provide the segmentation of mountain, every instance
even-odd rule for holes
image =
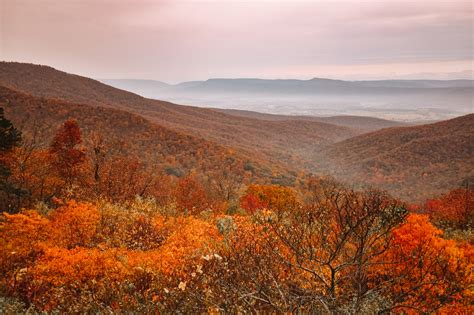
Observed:
[[[331,145],[324,153],[327,164],[323,166],[338,178],[354,183],[367,183],[388,190],[397,196],[409,200],[415,200],[419,201],[458,186],[465,180],[474,180],[474,114],[469,114],[455,119],[419,126],[389,128],[362,135]]]
[[[286,79],[273,79],[241,78],[231,79],[225,78],[219,79],[209,79],[205,81],[197,81],[185,82],[174,85],[170,85],[159,81],[143,80],[100,80],[103,82],[116,87],[132,91],[137,93],[141,89],[147,90],[151,93],[153,88],[158,92],[162,92],[166,93],[170,92],[205,93],[213,92],[222,93],[270,93],[283,94],[290,93],[305,94],[341,92],[346,93],[383,93],[390,92],[399,93],[398,89],[425,89],[448,88],[474,88],[474,80],[382,80],[360,81],[348,81],[320,78],[315,78],[308,80]]]
[[[353,85],[361,87],[371,87],[378,88],[376,87],[395,88],[406,88],[408,89],[421,88],[474,88],[474,80],[460,79],[455,80],[383,80],[361,81],[350,81]]]
[[[220,145],[239,150],[250,156],[273,163],[282,163],[289,165],[296,170],[303,168],[313,169],[315,163],[314,159],[316,152],[326,145],[349,138],[362,133],[362,130],[316,121],[307,121],[291,120],[271,121],[245,117],[239,117],[204,108],[178,105],[162,101],[147,99],[132,93],[114,88],[95,80],[62,72],[49,67],[29,64],[1,62],[0,67],[0,85],[35,96],[57,99],[78,104],[84,104],[117,109],[127,111],[141,116],[151,122],[175,131],[202,138]]]
[[[452,80],[453,78],[460,79],[472,80],[474,77],[474,70],[472,69],[463,70],[454,72],[423,72],[415,73],[400,75],[392,75],[391,78],[405,80],[414,80],[427,79],[434,80],[432,79],[439,80]]]

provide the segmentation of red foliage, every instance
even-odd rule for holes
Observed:
[[[268,208],[269,204],[266,200],[262,200],[257,196],[252,193],[248,193],[241,198],[240,203],[241,208],[245,209],[248,212],[252,214],[256,212],[257,210],[262,209]]]
[[[453,190],[446,194],[436,199],[428,200],[425,205],[426,213],[430,216],[433,221],[448,224],[458,228],[466,228],[473,219],[474,217],[474,190],[470,189],[463,189],[462,188]]]
[[[177,185],[175,194],[178,207],[181,211],[186,212],[190,214],[196,214],[202,212],[200,211],[208,210],[210,206],[210,202],[206,192],[203,187],[196,178],[190,175],[180,180]]]
[[[241,198],[240,203],[241,207],[251,213],[255,213],[256,210],[267,209],[277,212],[286,211],[293,209],[299,204],[294,190],[288,187],[273,185],[249,185],[246,192]]]
[[[57,132],[50,146],[50,151],[54,157],[53,165],[55,166],[58,172],[68,185],[72,184],[82,171],[81,167],[85,161],[86,157],[85,150],[77,147],[82,143],[81,132],[79,126],[75,120],[67,120]]]

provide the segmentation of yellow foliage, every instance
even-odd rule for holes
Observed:
[[[165,223],[169,229],[172,227],[172,231],[169,236],[158,249],[151,251],[139,251],[129,252],[128,257],[130,266],[148,268],[167,275],[186,276],[186,271],[191,263],[212,250],[218,243],[221,239],[216,227],[207,222],[191,217],[180,217],[166,222],[159,218],[155,219],[159,228],[163,228]]]

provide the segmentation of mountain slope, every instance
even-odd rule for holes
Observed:
[[[138,114],[150,121],[169,128],[204,138],[222,145],[242,150],[260,159],[265,159],[271,162],[283,162],[296,168],[302,167],[311,168],[314,164],[315,153],[326,145],[349,138],[363,132],[359,130],[317,121],[299,121],[293,120],[269,121],[231,115],[209,109],[178,105],[166,102],[148,99],[106,85],[94,80],[61,72],[50,67],[27,64],[1,62],[0,67],[0,84],[10,88],[37,96],[59,99],[75,103],[80,103],[124,110]]]
[[[5,108],[5,113],[23,133],[26,138],[33,138],[33,133],[38,132],[40,144],[47,146],[58,127],[66,120],[71,118],[77,120],[83,132],[86,145],[88,139],[92,133],[101,135],[113,153],[130,157],[134,157],[153,168],[172,170],[175,173],[185,174],[192,171],[203,174],[211,172],[219,172],[224,165],[228,166],[238,172],[246,173],[253,178],[266,180],[284,178],[289,174],[286,170],[278,165],[269,165],[264,161],[259,161],[241,153],[202,139],[171,130],[153,123],[138,115],[126,111],[109,108],[78,104],[57,100],[35,97],[0,86],[0,107]],[[246,164],[252,165],[251,170],[245,169]]]
[[[474,114],[469,114],[458,118],[426,125],[385,129],[355,137],[335,144],[324,152],[330,161],[325,166],[331,169],[333,174],[337,177],[351,182],[368,183],[388,190],[400,197],[413,200],[420,200],[444,192],[448,189],[458,186],[467,179],[474,179]]]

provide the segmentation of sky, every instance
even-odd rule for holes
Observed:
[[[292,78],[307,79],[318,77],[347,79],[422,78],[447,79],[471,77],[473,67],[473,6],[470,0],[347,0],[279,1],[273,0],[236,1],[226,0],[213,1],[171,0],[0,0],[0,60],[50,65],[64,71],[101,79],[152,79],[171,83],[227,77]]]

